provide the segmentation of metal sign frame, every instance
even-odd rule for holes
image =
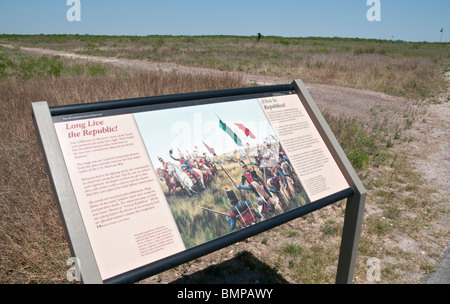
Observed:
[[[352,283],[353,279],[366,196],[366,191],[364,187],[310,94],[301,80],[297,79],[291,84],[203,92],[150,97],[63,106],[49,107],[46,101],[32,103],[32,115],[44,158],[72,255],[78,259],[83,283],[130,283],[135,282],[230,245],[346,198],[347,199],[343,230],[336,279],[336,283]],[[87,234],[70,179],[68,171],[53,123],[52,116],[102,110],[121,109],[127,107],[133,107],[151,104],[169,105],[173,103],[216,98],[223,98],[281,91],[294,90],[300,99],[335,160],[339,168],[350,186],[349,188],[314,202],[286,212],[247,228],[236,231],[212,241],[187,249],[182,252],[103,281]]]

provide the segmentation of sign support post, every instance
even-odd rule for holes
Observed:
[[[297,92],[301,92],[300,97],[305,104],[309,106],[309,110],[313,113],[312,117],[317,119],[318,125],[322,126],[319,130],[323,137],[327,142],[331,152],[337,161],[337,163],[350,185],[354,191],[354,195],[347,199],[345,216],[337,272],[336,279],[336,283],[341,284],[352,284],[360,235],[367,191],[363,185],[345,154],[316,104],[308,92],[305,85],[300,79],[294,81]]]
[[[83,221],[67,170],[64,159],[54,127],[47,102],[46,101],[32,103],[33,116],[35,125],[41,146],[45,156],[45,161],[59,210],[69,244],[72,257],[76,257],[75,263],[81,263],[74,268],[81,271],[81,279],[85,283],[90,283],[97,284],[102,282],[85,227],[82,225]],[[76,276],[80,276],[80,274],[75,274]]]
[[[336,284],[351,284],[353,280],[359,241],[360,237],[366,194],[357,194],[347,199],[343,230],[338,265],[336,279]]]

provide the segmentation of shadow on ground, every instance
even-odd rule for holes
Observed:
[[[278,274],[276,270],[259,260],[248,251],[243,251],[234,258],[216,265],[210,266],[204,269],[171,282],[168,284],[288,284],[288,281]]]

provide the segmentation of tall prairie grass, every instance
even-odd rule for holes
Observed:
[[[441,79],[442,72],[450,70],[450,49],[448,43],[425,43],[368,39],[323,38],[265,37],[258,42],[255,37],[231,36],[126,36],[33,35],[29,36],[7,35],[0,35],[0,42],[56,49],[92,55],[146,60],[154,62],[172,62],[184,65],[210,68],[226,71],[238,71],[247,73],[280,76],[293,79],[299,78],[306,82],[332,84],[372,90],[409,98],[427,98],[445,88],[445,82]]]

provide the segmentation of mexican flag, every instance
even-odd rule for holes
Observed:
[[[256,138],[254,134],[246,127],[243,124],[239,123],[235,123],[235,125],[239,127],[242,131],[244,131],[245,134],[248,138],[249,136],[253,139],[255,139]]]
[[[219,120],[219,127],[229,135],[238,146],[243,146],[239,137],[234,133],[232,129],[230,129],[220,118]]]

